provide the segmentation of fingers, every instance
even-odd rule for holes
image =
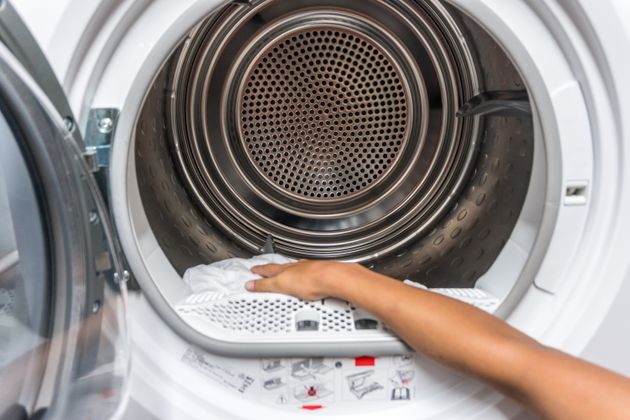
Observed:
[[[287,268],[293,264],[266,264],[268,265],[263,265],[252,267],[251,272],[266,278],[270,277],[274,277],[280,274]]]
[[[246,283],[245,286],[246,290],[250,292],[261,292],[265,293],[282,292],[278,287],[277,276],[284,272],[287,269],[296,264],[292,263],[287,264],[270,264],[252,267],[251,272],[265,278],[261,280],[253,280]]]
[[[278,292],[276,285],[276,282],[274,278],[268,279],[256,280],[248,281],[245,285],[246,291],[252,292],[269,293]]]

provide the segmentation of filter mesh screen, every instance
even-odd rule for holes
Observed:
[[[191,324],[206,334],[212,335],[212,331],[218,330],[238,336],[276,337],[281,341],[304,335],[297,329],[296,324],[300,317],[300,313],[308,312],[310,317],[318,322],[314,330],[307,333],[322,336],[343,333],[345,337],[366,333],[386,336],[392,334],[383,324],[349,303],[329,299],[324,301],[306,302],[289,296],[271,295],[260,295],[247,293],[228,296],[210,292],[206,292],[192,295],[175,307],[178,314]],[[499,299],[480,289],[430,289],[435,292],[466,302],[490,313],[494,312],[500,303]],[[375,320],[375,327],[364,329],[356,326],[355,322],[365,318]],[[411,282],[406,282],[415,287],[423,287]]]
[[[332,308],[317,302],[307,302],[286,296],[261,298],[255,295],[244,295],[232,297],[219,296],[213,293],[202,293],[188,298],[185,303],[178,305],[179,314],[187,318],[192,317],[202,321],[202,325],[218,327],[241,334],[266,335],[292,333],[296,331],[295,324],[295,315],[302,311],[308,310],[317,312],[318,330],[323,333],[350,332],[354,331],[353,307],[349,304],[345,304],[342,308]]]
[[[241,89],[239,111],[241,138],[254,164],[272,185],[287,193],[316,200],[337,199],[357,194],[376,184],[396,162],[405,143],[410,121],[408,109],[410,101],[403,77],[397,65],[377,43],[359,32],[336,28],[306,29],[284,36],[267,46],[249,69]]]

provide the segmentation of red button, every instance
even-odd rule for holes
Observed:
[[[301,407],[303,408],[301,409],[310,410],[316,410],[321,409],[324,407],[321,405],[305,405]]]
[[[355,366],[364,367],[371,366],[375,366],[375,357],[363,356],[355,358]]]

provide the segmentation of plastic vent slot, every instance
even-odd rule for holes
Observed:
[[[319,324],[318,333],[332,333],[351,332],[355,331],[353,313],[356,309],[349,304],[338,302],[330,303],[330,300],[323,302],[307,302],[290,297],[271,295],[263,297],[248,294],[227,296],[219,295],[215,293],[207,293],[192,296],[176,308],[178,313],[186,319],[195,319],[202,322],[212,329],[218,328],[239,334],[254,335],[271,335],[301,333],[296,326],[298,314],[308,311],[314,311],[319,315],[317,320]]]
[[[323,301],[307,302],[288,296],[271,294],[265,295],[246,293],[228,296],[215,293],[203,293],[190,296],[175,309],[183,319],[200,332],[214,337],[219,333],[238,339],[272,342],[291,342],[306,336],[317,341],[318,337],[324,341],[336,337],[375,337],[390,338],[394,335],[382,322],[363,310],[348,303],[333,299],[327,299]],[[489,312],[495,311],[500,302],[497,298],[480,289],[432,289],[432,291],[466,302]],[[303,329],[299,328],[299,324],[307,326]]]

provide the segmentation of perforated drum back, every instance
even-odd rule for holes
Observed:
[[[330,200],[361,193],[377,183],[399,159],[400,151],[409,136],[409,91],[403,75],[395,61],[374,41],[358,32],[331,27],[320,27],[316,29],[310,28],[286,35],[266,46],[249,69],[241,87],[239,112],[241,138],[255,165],[272,185],[287,193],[316,200]]]

